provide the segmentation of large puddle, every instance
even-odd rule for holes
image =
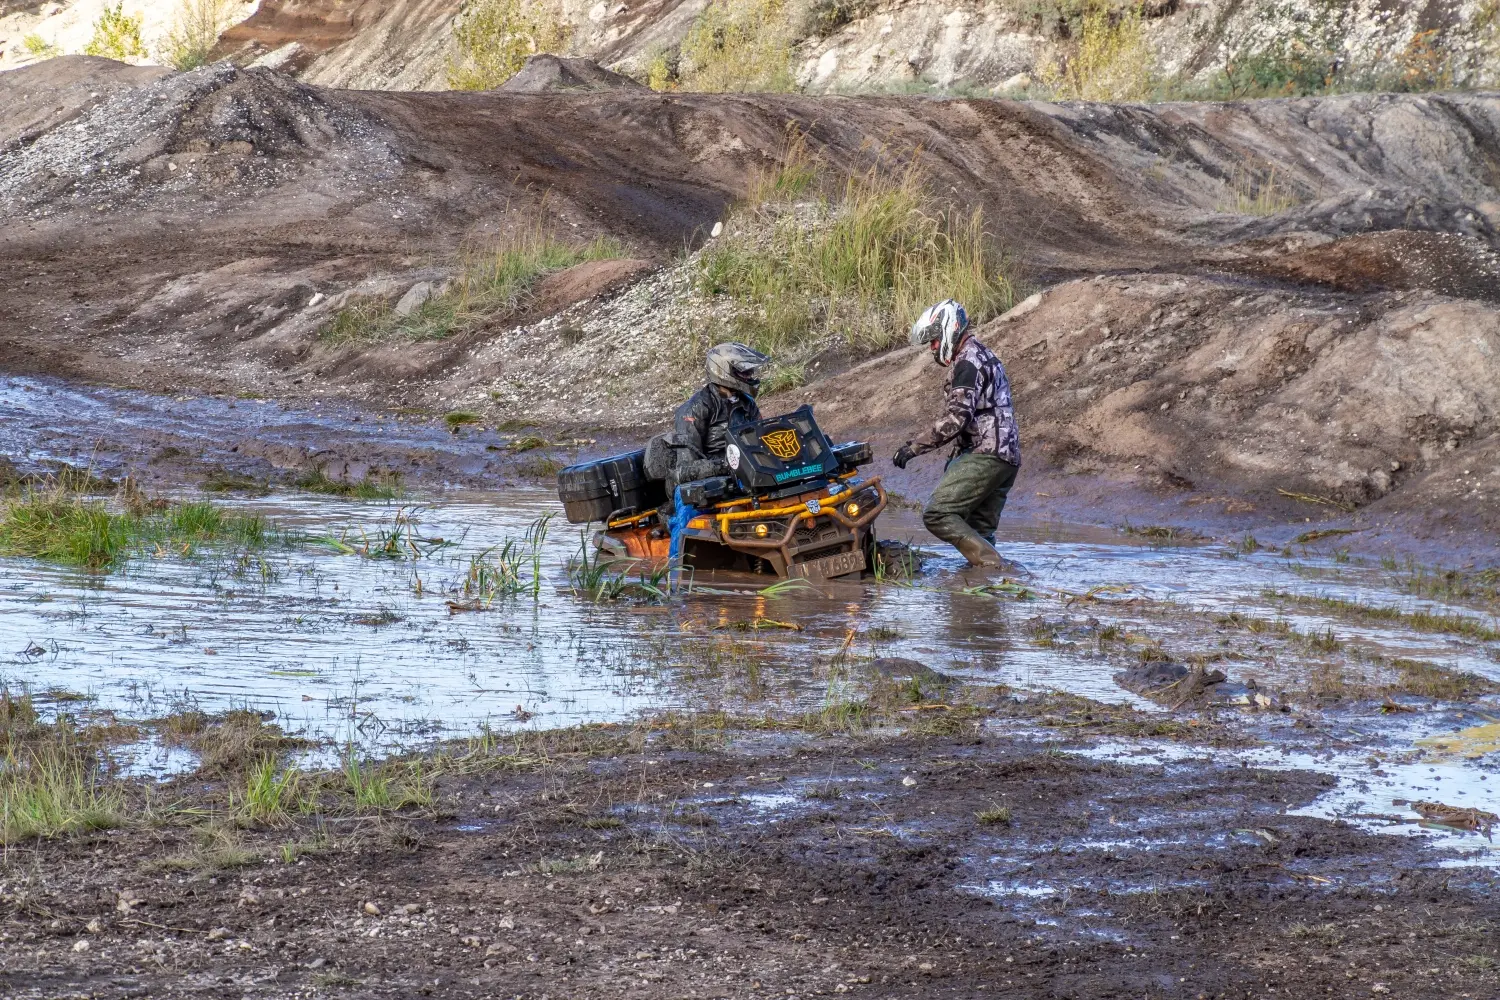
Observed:
[[[244,558],[225,553],[143,555],[112,574],[90,574],[24,559],[0,559],[0,646],[5,684],[57,702],[77,694],[136,719],[159,716],[188,704],[208,711],[245,707],[271,713],[286,728],[316,739],[390,748],[490,728],[626,720],[646,710],[702,703],[703,689],[679,683],[716,639],[731,642],[738,657],[764,661],[802,679],[772,697],[815,705],[833,689],[827,664],[839,653],[909,657],[957,678],[1034,690],[1052,689],[1159,710],[1112,679],[1121,665],[1090,638],[1106,627],[1146,634],[1182,655],[1213,646],[1203,623],[1228,612],[1285,621],[1303,635],[1333,630],[1365,659],[1407,657],[1500,680],[1497,644],[1383,622],[1366,625],[1279,604],[1268,590],[1489,618],[1474,609],[1413,601],[1387,570],[1328,559],[1237,553],[1217,545],[1151,547],[1107,528],[1010,520],[1002,531],[1004,551],[1035,571],[1031,600],[964,592],[953,557],[938,556],[913,586],[863,584],[767,595],[696,585],[664,601],[587,602],[570,591],[565,566],[580,550],[579,530],[555,517],[540,552],[541,582],[535,594],[498,599],[485,611],[453,610],[472,556],[522,536],[538,518],[560,511],[550,491],[537,487],[490,493],[469,489],[417,489],[400,501],[359,503],[294,492],[228,501],[308,534],[367,540],[407,516],[422,537],[450,542],[420,558],[371,559],[305,543]],[[79,461],[78,443],[93,433],[106,454],[129,454],[109,437],[144,434],[221,453],[230,428],[303,455],[334,431],[346,453],[367,436],[373,447],[389,447],[393,437],[474,457],[488,447],[482,435],[457,440],[429,422],[414,425],[333,407],[299,413],[271,403],[159,397],[14,379],[0,390],[0,447],[20,464],[46,458]],[[1498,809],[1484,750],[1428,764],[1416,757],[1398,766],[1448,768],[1463,788],[1462,806]],[[1301,757],[1284,763],[1340,773],[1342,790],[1327,809],[1346,816],[1390,808],[1372,800],[1416,789],[1418,775],[1356,802],[1352,772],[1333,763]],[[1273,654],[1218,663],[1233,678],[1290,686],[1307,663]],[[1419,740],[1459,727],[1440,713],[1427,713],[1370,737],[1416,753]],[[887,538],[923,538],[914,514],[893,511],[881,522]],[[770,620],[799,628],[746,628]],[[1366,743],[1345,739],[1356,759]]]

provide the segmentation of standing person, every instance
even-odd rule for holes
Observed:
[[[994,547],[994,532],[1020,465],[1020,447],[1010,388],[1002,363],[988,348],[969,333],[969,321],[963,306],[951,299],[928,308],[911,328],[910,340],[913,345],[928,344],[936,363],[950,370],[945,383],[946,410],[932,428],[903,445],[891,459],[902,470],[913,458],[953,442],[953,449],[942,478],[923,512],[923,524],[932,534],[954,545],[972,566],[990,569],[1015,569]]]

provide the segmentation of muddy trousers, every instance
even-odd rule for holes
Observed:
[[[955,546],[972,566],[998,566],[1000,559],[993,546],[994,534],[1008,495],[1018,472],[1017,467],[993,455],[966,453],[951,459],[923,514],[924,527],[935,536]]]

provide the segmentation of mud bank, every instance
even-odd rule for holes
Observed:
[[[1494,989],[1495,875],[1434,860],[1408,839],[1371,836],[1338,824],[1287,815],[1324,786],[1313,774],[1188,763],[1167,769],[1085,759],[1060,748],[989,730],[947,735],[813,739],[713,731],[666,731],[639,747],[605,729],[552,743],[547,762],[470,758],[471,774],[440,780],[433,806],[315,828],[304,820],[236,835],[240,859],[227,868],[194,858],[193,833],[176,825],[11,849],[2,982],[14,998],[219,995],[490,996],[996,995],[1021,997],[1182,996],[1487,997]],[[163,789],[186,803],[213,803],[212,783]]]

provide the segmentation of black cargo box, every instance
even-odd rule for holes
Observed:
[[[665,502],[664,483],[646,478],[643,467],[644,449],[565,468],[558,473],[558,493],[568,519],[572,524],[603,520],[616,511],[649,509]]]

